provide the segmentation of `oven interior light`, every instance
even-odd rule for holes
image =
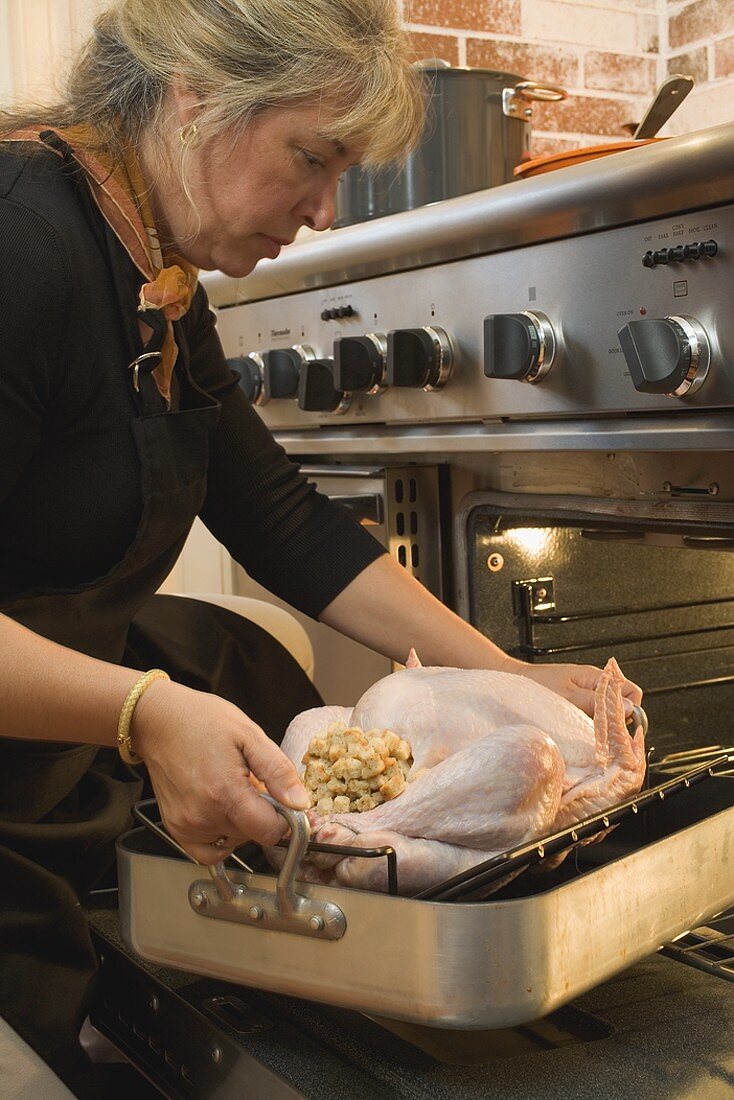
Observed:
[[[505,540],[526,555],[535,555],[540,556],[547,551],[552,540],[552,529],[541,527],[507,529],[504,533]]]

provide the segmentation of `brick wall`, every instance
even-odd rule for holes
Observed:
[[[734,0],[692,0],[692,2],[667,2],[667,41],[665,45],[665,70],[672,72],[690,72],[696,80],[696,87],[673,117],[666,132],[683,133],[700,128],[734,120]]]
[[[570,99],[558,104],[539,104],[534,108],[532,152],[537,155],[628,137],[625,125],[638,122],[657,84],[670,71],[692,72],[699,85],[662,133],[678,133],[732,119],[734,108],[734,0],[693,0],[689,4],[667,0],[403,0],[403,13],[416,58],[439,56],[455,65],[481,66],[516,73],[527,79],[560,84],[570,92]]]

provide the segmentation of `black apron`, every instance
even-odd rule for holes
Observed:
[[[140,668],[164,667],[175,680],[228,695],[272,735],[281,737],[286,721],[300,710],[319,705],[321,699],[296,662],[266,631],[231,614],[193,600],[159,597],[144,608],[173,566],[205,498],[209,432],[218,422],[219,404],[193,384],[188,373],[185,335],[176,324],[180,362],[176,367],[176,411],[166,411],[151,375],[139,374],[138,415],[131,424],[141,469],[142,513],[136,535],[123,559],[104,576],[74,589],[34,592],[0,610],[46,638],[101,659]],[[142,777],[124,764],[115,751],[92,746],[0,739],[0,1014],[70,1085],[83,1070],[84,1057],[76,1037],[89,1005],[96,959],[80,902],[114,860],[114,840],[130,823],[130,806],[141,795]],[[104,230],[123,318],[129,318],[130,361],[142,352],[130,289],[131,271],[120,263],[117,242]]]

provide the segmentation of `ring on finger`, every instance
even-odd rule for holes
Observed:
[[[229,839],[228,835],[220,835],[217,839],[211,842],[214,847],[221,848],[226,848],[230,846]]]

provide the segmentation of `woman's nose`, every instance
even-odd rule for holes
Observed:
[[[338,181],[326,186],[317,194],[302,203],[298,212],[308,227],[319,232],[330,228],[334,220],[335,214],[335,198]]]

